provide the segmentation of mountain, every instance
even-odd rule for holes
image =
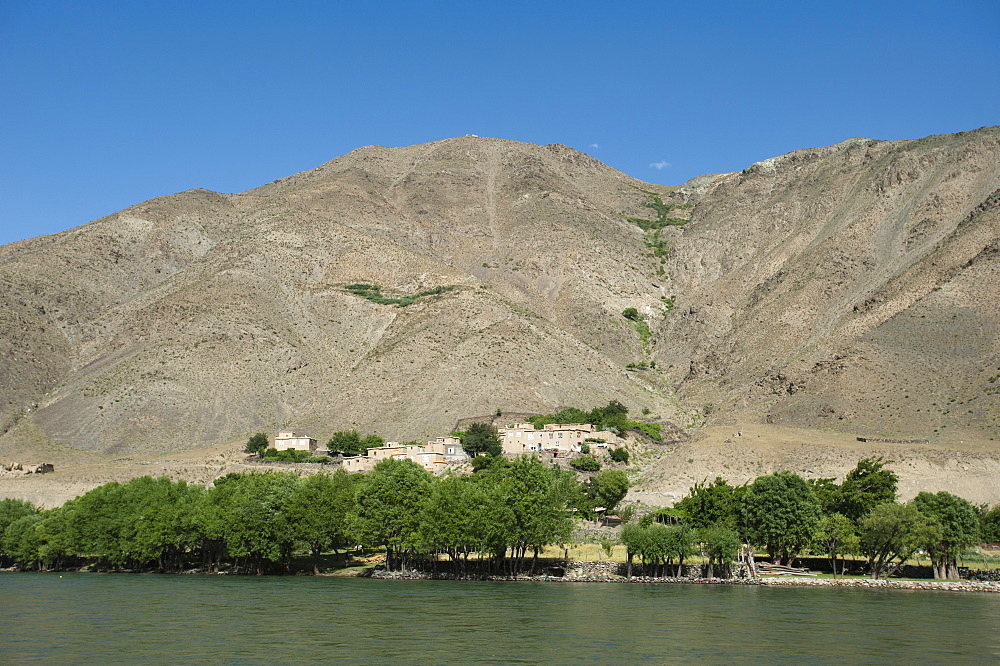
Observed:
[[[294,427],[321,438],[348,427],[404,440],[448,432],[459,417],[496,411],[549,411],[569,404],[587,407],[614,399],[685,426],[757,422],[899,438],[990,438],[1000,436],[1000,345],[997,334],[1000,257],[1000,127],[897,143],[858,139],[761,161],[740,172],[700,177],[676,189],[643,183],[566,147],[466,136],[403,148],[365,147],[306,172],[233,196],[199,189],[154,199],[69,231],[0,247],[0,444],[53,443],[100,453],[167,450],[245,440],[252,431]],[[622,316],[635,307],[637,322]]]
[[[662,377],[625,371],[626,364],[643,360],[640,337],[620,314],[627,307],[652,308],[664,291],[649,278],[653,261],[644,255],[643,231],[620,215],[642,215],[648,186],[562,145],[539,146],[496,139],[465,137],[405,148],[365,147],[309,171],[234,196],[196,190],[148,201],[73,230],[0,247],[3,316],[0,320],[0,408],[7,440],[35,437],[111,454],[138,448],[156,450],[231,441],[258,430],[294,427],[321,437],[349,427],[407,439],[450,431],[457,418],[501,409],[531,411],[617,400],[672,414],[673,394]],[[357,284],[379,285],[383,298],[446,288],[404,307],[378,303],[346,289]]]
[[[803,150],[757,163],[740,172],[701,181],[686,194],[698,202],[668,264],[678,304],[661,331],[661,366],[671,366],[671,383],[680,385],[682,395],[719,415],[744,411],[755,420],[897,438],[1000,438],[1000,163],[1000,127],[899,142],[852,139],[827,148]]]

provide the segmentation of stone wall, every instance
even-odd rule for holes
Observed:
[[[606,577],[610,576],[623,577],[627,575],[628,570],[627,563],[603,561],[570,561],[559,564],[565,570],[564,578]],[[665,576],[669,578],[680,578],[693,580],[706,578],[708,571],[707,565],[690,565],[686,564],[682,567],[680,576],[674,576],[676,565],[667,566]],[[715,578],[749,579],[749,572],[745,564],[734,564],[729,567],[729,576],[726,576],[726,567],[715,565],[713,572]],[[645,567],[639,562],[634,562],[632,568],[632,577],[649,578],[660,578],[663,571],[663,567],[650,565]]]
[[[932,580],[911,581],[901,580],[841,579],[836,580],[830,579],[774,577],[761,579],[758,584],[769,586],[817,586],[902,589],[950,591],[967,591],[1000,593],[1000,586],[993,582],[977,581],[954,581]]]
[[[961,567],[959,569],[960,578],[973,581],[985,581],[1000,582],[1000,569],[972,569]]]

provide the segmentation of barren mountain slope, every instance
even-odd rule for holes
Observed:
[[[335,430],[355,427],[394,438],[446,433],[456,417],[504,408],[547,410],[570,403],[586,405],[614,398],[670,415],[672,395],[660,377],[623,372],[626,364],[643,358],[638,335],[620,315],[625,307],[653,308],[663,294],[649,279],[656,269],[645,255],[641,230],[618,215],[642,215],[647,186],[569,148],[468,137],[405,148],[365,147],[321,166],[236,196],[197,190],[152,200],[76,229],[0,248],[0,320],[3,440],[10,445],[49,441],[111,454],[134,448],[155,450],[236,440],[256,430],[291,426],[322,438]],[[349,283],[378,283],[387,295],[410,295],[438,287],[454,288],[401,307],[374,303],[344,289]]]
[[[194,190],[154,200],[70,231],[0,247],[0,444],[8,448],[56,444],[108,454],[239,442],[253,431],[292,427],[321,438],[350,427],[405,439],[446,432],[458,417],[504,409],[525,411],[594,404],[614,398],[690,426],[705,416],[717,425],[752,423],[929,440],[934,450],[976,450],[994,453],[1000,433],[1000,344],[997,333],[1000,259],[1000,127],[905,142],[854,140],[765,160],[737,173],[701,177],[676,190],[643,184],[569,148],[467,137],[402,148],[365,147],[313,169],[236,196]],[[655,218],[649,193],[658,191],[688,225],[664,229],[653,248],[650,235],[622,217]],[[345,288],[354,283],[379,284],[385,296],[406,296],[447,286],[404,307],[374,303]],[[654,334],[646,349],[621,310],[636,306]],[[624,372],[625,365],[655,358],[656,370]],[[650,256],[671,247],[668,261]],[[660,299],[675,294],[674,308]]]
[[[711,409],[711,420],[731,423],[735,412],[750,420],[894,437],[925,437],[935,441],[1000,438],[1000,127],[897,143],[855,139],[826,148],[803,150],[757,163],[742,171],[696,182],[673,196],[695,202],[688,228],[677,243],[669,264],[677,306],[664,324],[658,358],[686,398]]]

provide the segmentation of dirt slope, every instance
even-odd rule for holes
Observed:
[[[678,304],[662,330],[659,358],[688,399],[710,406],[714,419],[724,420],[735,410],[750,409],[755,420],[888,436],[943,438],[1000,437],[1000,339],[997,334],[1000,285],[1000,127],[905,142],[852,140],[827,148],[800,151],[754,164],[744,171],[715,178],[696,200],[688,228],[678,242],[669,265]]]

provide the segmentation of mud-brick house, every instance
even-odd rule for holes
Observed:
[[[275,436],[274,448],[279,451],[289,450],[306,451],[312,453],[316,453],[318,447],[316,439],[293,432],[280,432]]]
[[[429,472],[436,474],[440,473],[448,463],[463,460],[467,457],[457,437],[438,437],[423,444],[401,444],[394,442],[387,442],[382,446],[367,449],[366,455],[343,458],[343,468],[349,472],[362,472],[371,470],[379,461],[387,459],[410,459]]]
[[[615,441],[617,436],[608,431],[597,431],[592,424],[547,424],[541,429],[536,429],[532,423],[519,423],[511,426],[497,429],[501,438],[503,453],[511,455],[517,455],[547,451],[557,455],[580,451],[584,442],[588,439],[601,439]]]

